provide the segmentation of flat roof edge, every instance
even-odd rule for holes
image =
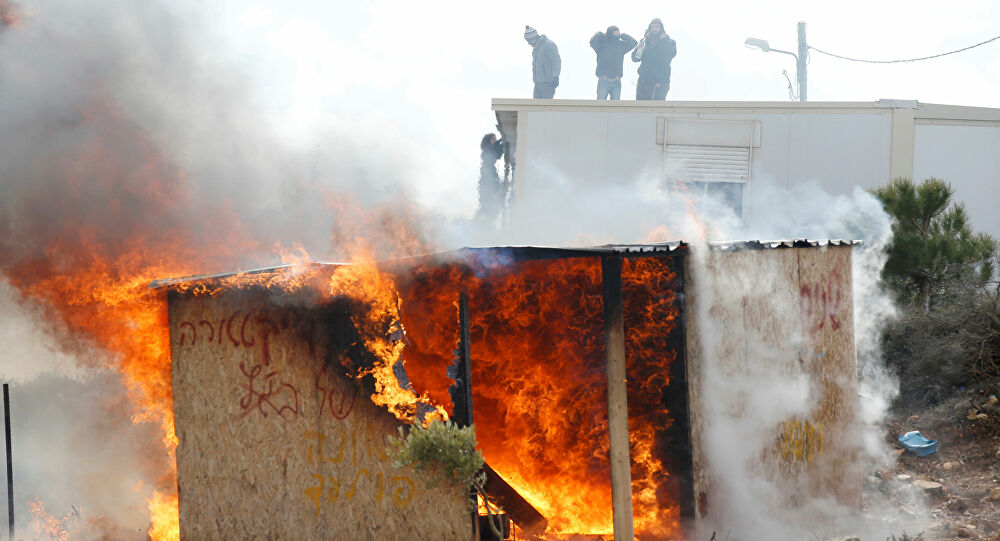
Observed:
[[[816,101],[806,102],[784,101],[664,101],[548,99],[492,98],[491,109],[496,112],[517,111],[573,111],[618,112],[697,112],[726,110],[735,111],[763,110],[780,111],[869,111],[875,113],[890,114],[895,109],[912,109],[916,119],[944,120],[977,120],[1000,121],[1000,108],[926,103],[913,100],[882,99],[875,101]]]
[[[741,109],[885,109],[885,106],[878,106],[875,101],[855,102],[833,102],[753,101],[680,101],[598,100],[553,99],[492,98],[491,102],[493,111],[503,111],[536,108],[580,108],[613,110],[634,108],[647,110],[668,109],[691,109],[714,108]]]

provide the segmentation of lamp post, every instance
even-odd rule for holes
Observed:
[[[745,40],[745,45],[749,48],[755,48],[763,52],[776,52],[790,55],[796,58],[797,74],[797,81],[799,88],[799,101],[807,101],[807,74],[806,59],[808,52],[808,47],[806,41],[806,26],[805,22],[798,22],[797,30],[798,38],[798,54],[788,51],[771,48],[766,40],[750,37]]]

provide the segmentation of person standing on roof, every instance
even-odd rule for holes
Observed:
[[[665,100],[669,88],[671,71],[670,62],[676,55],[676,43],[667,35],[659,18],[654,18],[649,25],[644,37],[632,53],[632,61],[641,62],[638,69],[639,79],[637,85],[636,100]]]
[[[598,32],[591,38],[590,45],[595,51],[597,58],[596,76],[598,77],[597,92],[597,100],[609,99],[619,101],[621,92],[621,79],[623,75],[623,65],[624,55],[636,47],[638,42],[628,34],[624,34],[615,26],[608,26],[606,33]]]
[[[524,34],[524,38],[533,48],[532,56],[533,58],[532,65],[534,89],[532,98],[539,99],[552,99],[556,88],[559,84],[559,77],[561,69],[561,59],[556,44],[543,35],[539,35],[535,29],[526,25]]]

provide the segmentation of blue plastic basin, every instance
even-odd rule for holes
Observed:
[[[927,438],[918,431],[911,431],[898,437],[898,441],[902,444],[904,448],[920,457],[926,456],[937,451],[938,442]]]

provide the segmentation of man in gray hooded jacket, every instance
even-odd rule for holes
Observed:
[[[554,97],[554,93],[559,84],[559,77],[561,69],[561,59],[556,45],[544,35],[539,35],[535,29],[526,25],[524,36],[525,40],[533,47],[532,57],[533,57],[532,65],[534,89],[532,98],[539,99],[550,99]]]

